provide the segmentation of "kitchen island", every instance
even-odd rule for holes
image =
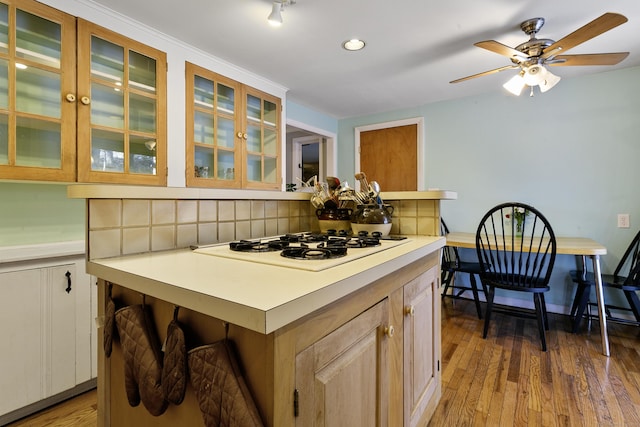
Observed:
[[[99,279],[99,316],[103,316],[109,288],[118,308],[143,303],[151,308],[154,323],[161,342],[165,340],[167,327],[179,306],[178,319],[184,330],[188,349],[222,340],[226,335],[234,345],[244,379],[264,423],[269,426],[348,425],[426,425],[441,395],[440,361],[439,258],[444,239],[438,236],[412,235],[402,244],[320,271],[309,271],[214,257],[184,248],[149,251],[133,254],[124,253],[134,218],[124,219],[129,201],[139,206],[139,200],[115,200],[116,210],[99,200],[88,200],[88,272]],[[110,357],[99,351],[98,393],[99,425],[127,426],[202,425],[202,418],[193,389],[189,385],[181,405],[172,405],[159,417],[151,416],[142,405],[130,407],[125,394],[123,357],[119,341],[115,337]],[[121,252],[113,256],[100,256],[116,235],[114,247]],[[152,206],[149,226],[152,241],[156,211]],[[439,202],[436,198],[432,214],[439,215]],[[172,195],[179,210],[184,200]],[[110,212],[120,219],[105,219],[105,212]],[[176,212],[174,218],[184,217],[184,213]]]

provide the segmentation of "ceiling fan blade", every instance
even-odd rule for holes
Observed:
[[[622,24],[628,21],[626,17],[620,14],[614,13],[606,13],[547,47],[541,56],[543,60],[553,57],[561,52],[565,52],[574,47]]]
[[[492,74],[506,70],[511,69],[517,69],[520,67],[516,65],[509,65],[507,66],[506,66],[487,71],[472,75],[454,80],[449,83],[456,83],[464,81],[483,76]]]
[[[618,53],[590,54],[568,55],[559,55],[553,58],[553,60],[545,63],[546,65],[553,66],[579,66],[602,65],[615,65],[625,59],[629,54],[629,52],[620,52]]]
[[[508,46],[498,42],[494,40],[487,40],[474,43],[475,46],[480,47],[493,52],[507,57],[511,59],[515,58],[526,59],[527,55],[520,51]]]

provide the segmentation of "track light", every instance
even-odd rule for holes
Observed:
[[[502,86],[511,93],[516,96],[520,95],[525,86],[530,86],[533,94],[533,87],[537,85],[542,93],[544,93],[553,87],[560,81],[560,77],[555,75],[550,72],[542,65],[535,64],[531,66],[523,68],[517,75],[513,77]]]
[[[282,25],[283,21],[282,14],[281,14],[283,7],[283,3],[278,1],[274,1],[272,6],[272,10],[269,16],[268,17],[268,21],[271,25],[275,26],[279,26]]]
[[[284,11],[284,7],[292,5],[297,2],[294,0],[275,0],[272,5],[272,10],[267,19],[269,23],[273,26],[281,26],[283,23],[282,12]]]

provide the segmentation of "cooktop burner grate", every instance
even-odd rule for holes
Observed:
[[[352,249],[379,246],[380,242],[379,236],[369,236],[365,233],[350,237],[346,235],[339,236],[334,233],[323,234],[309,233],[302,233],[298,234],[287,234],[268,240],[241,240],[228,243],[232,251],[253,253],[270,252],[280,251],[283,257],[306,260],[313,259],[327,259],[346,255],[348,249]]]

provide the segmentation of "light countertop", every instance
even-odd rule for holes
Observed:
[[[140,186],[105,184],[72,184],[67,187],[67,197],[72,198],[101,199],[207,199],[250,200],[310,200],[311,193],[302,191],[294,192],[253,190],[192,188]],[[383,192],[379,195],[385,200],[457,200],[457,193],[453,191],[434,189],[429,191],[411,191]]]
[[[423,236],[411,236],[406,243],[318,272],[286,268],[210,256],[193,252],[189,249],[133,255],[113,258],[92,260],[87,263],[87,273],[139,292],[261,333],[268,334],[373,282],[378,279],[428,255],[444,246],[446,241],[443,237]]]

